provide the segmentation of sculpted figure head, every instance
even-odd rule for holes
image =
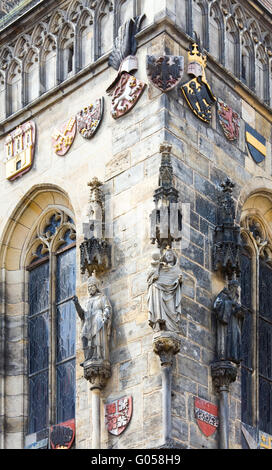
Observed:
[[[161,261],[167,264],[175,265],[177,260],[177,257],[173,250],[169,248],[167,248],[167,249],[162,257]]]
[[[93,275],[88,278],[87,286],[88,290],[88,291],[91,296],[95,295],[98,291],[99,294],[101,292],[101,288],[99,280],[97,279],[95,275]]]

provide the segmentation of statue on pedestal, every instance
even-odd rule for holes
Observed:
[[[182,276],[181,271],[178,265],[178,259],[174,251],[169,246],[161,257],[158,253],[153,254],[152,270],[150,272],[147,279],[148,285],[148,298],[149,324],[153,329],[156,332],[163,330],[175,332],[179,331],[179,327],[181,311],[182,287]]]
[[[217,360],[230,361],[239,364],[241,360],[241,333],[244,315],[243,309],[239,301],[239,282],[236,280],[230,280],[228,286],[221,291],[216,298],[214,304],[214,310],[217,320]]]
[[[81,335],[85,362],[90,360],[98,362],[109,361],[109,343],[111,328],[112,309],[109,301],[105,295],[101,292],[100,283],[94,274],[88,278],[88,285],[89,299],[84,310],[79,303],[78,299],[75,295],[73,299],[78,314],[83,324]]]

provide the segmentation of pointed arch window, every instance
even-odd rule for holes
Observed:
[[[243,330],[242,346],[243,350],[243,359],[241,367],[242,403],[242,422],[256,427],[261,431],[272,434],[272,294],[271,290],[272,280],[272,247],[267,227],[261,217],[248,215],[243,222],[242,236],[244,247],[241,259],[241,300],[246,312]]]
[[[29,434],[43,430],[51,424],[57,424],[74,418],[75,414],[75,329],[76,316],[72,298],[75,293],[76,267],[75,252],[75,235],[74,222],[68,214],[59,210],[53,211],[51,210],[39,226],[30,251],[30,262],[27,268],[29,274],[28,285],[28,303],[29,307],[28,318],[28,430]]]

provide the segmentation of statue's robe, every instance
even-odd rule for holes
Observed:
[[[173,266],[165,265],[161,266],[158,270],[154,270],[150,275],[148,279],[149,288],[148,293],[149,323],[154,330],[163,329],[170,331],[178,331],[181,311],[182,288],[179,279],[181,272],[178,266],[176,264]]]

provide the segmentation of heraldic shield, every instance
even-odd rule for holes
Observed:
[[[55,130],[52,136],[52,142],[55,153],[60,156],[64,156],[70,148],[74,140],[76,133],[77,125],[75,117],[71,117],[67,122],[65,122],[59,130]]]
[[[184,60],[183,56],[173,56],[169,55],[159,56],[152,56],[148,55],[146,59],[146,63],[147,73],[149,79],[155,87],[159,89],[160,91],[165,92],[172,90],[180,81],[183,75],[184,67]]]
[[[220,99],[218,98],[217,102],[218,110],[219,121],[225,135],[227,139],[232,141],[239,138],[240,120],[240,116],[233,109]]]
[[[21,176],[30,170],[33,164],[35,148],[35,125],[34,121],[30,121],[23,124],[18,127],[7,136],[5,143],[5,151],[6,177],[8,180],[12,181]]]
[[[194,400],[195,418],[196,416],[197,423],[200,429],[206,437],[208,437],[215,433],[219,425],[218,410],[217,406],[205,400],[195,397]]]
[[[119,435],[125,430],[129,423],[131,419],[132,413],[132,396],[124,397],[120,399],[114,401],[105,405],[105,422],[108,432],[114,435]]]
[[[254,129],[247,123],[245,125],[245,136],[247,144],[248,150],[255,163],[259,164],[260,163],[265,159],[266,155],[266,139],[258,132]]]
[[[65,422],[55,425],[51,426],[50,431],[50,447],[54,449],[69,449],[72,445],[74,440],[75,434],[75,421],[76,420],[72,419]]]
[[[142,94],[146,86],[146,84],[139,80],[135,77],[127,72],[123,72],[113,84],[107,89],[107,93],[112,96],[111,111],[112,117],[116,119],[122,116],[131,110],[137,102]]]
[[[84,138],[89,139],[93,137],[97,130],[101,122],[103,115],[103,97],[98,99],[92,104],[83,108],[76,116],[77,120],[77,127],[79,132]]]
[[[184,85],[182,87],[182,91],[189,106],[196,116],[205,122],[210,122],[212,117],[211,110],[211,106],[216,100],[211,90],[209,85],[203,81],[201,76],[194,78]]]

